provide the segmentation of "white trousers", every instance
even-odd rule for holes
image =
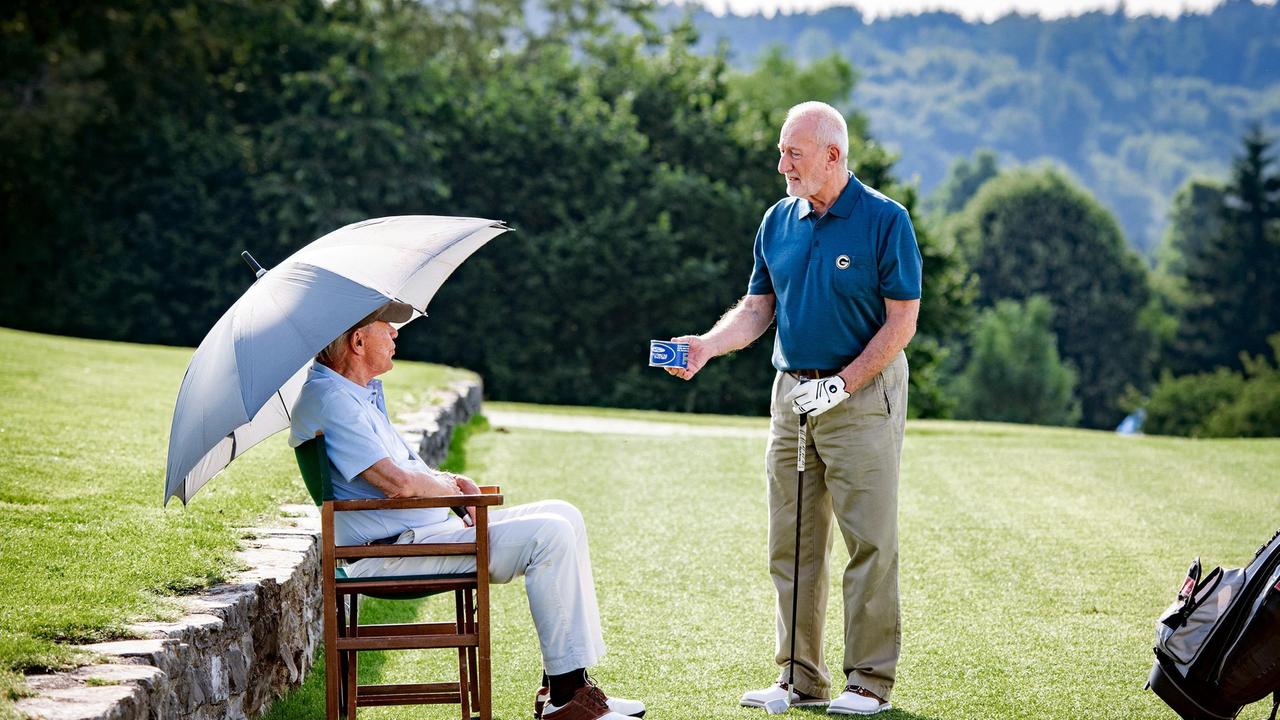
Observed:
[[[506,583],[523,574],[533,621],[540,641],[545,673],[554,675],[596,665],[605,653],[589,555],[585,523],[579,510],[565,501],[547,500],[492,511],[489,516],[489,574],[492,583]],[[346,567],[348,577],[460,573],[476,571],[473,557],[442,557],[376,558],[362,559]],[[448,522],[406,531],[398,539],[396,543],[474,542],[475,529],[464,527],[460,518],[452,517]]]

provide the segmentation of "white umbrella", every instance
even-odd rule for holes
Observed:
[[[405,216],[374,219],[346,226],[309,244],[257,279],[247,292],[225,313],[199,345],[187,369],[178,394],[170,434],[164,503],[176,496],[186,503],[205,483],[252,446],[289,425],[289,414],[302,386],[306,370],[315,354],[349,327],[392,299],[412,305],[418,318],[442,284],[459,264],[491,239],[508,230],[502,223],[480,218]]]

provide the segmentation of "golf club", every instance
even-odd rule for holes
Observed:
[[[773,700],[766,703],[765,707],[767,714],[780,714],[789,708],[791,695],[794,691],[794,662],[796,639],[796,618],[798,607],[799,562],[801,535],[801,514],[807,439],[807,412],[799,415],[798,439],[796,512],[796,529],[793,570],[793,585],[790,633],[790,647],[787,688],[784,698]]]

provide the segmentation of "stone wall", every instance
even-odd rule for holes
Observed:
[[[138,638],[83,646],[103,660],[65,673],[27,676],[26,683],[35,695],[17,701],[18,711],[27,717],[49,720],[237,720],[261,716],[279,694],[302,683],[322,638],[320,589],[319,512],[311,505],[285,505],[276,527],[248,529],[237,559],[250,569],[200,595],[180,599],[186,614],[175,623],[140,623],[130,626]],[[399,418],[406,437],[419,444],[421,456],[434,466],[444,461],[453,429],[480,411],[481,385],[477,382],[459,382],[437,392],[423,411]]]

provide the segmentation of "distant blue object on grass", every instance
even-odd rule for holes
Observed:
[[[424,314],[428,303],[455,268],[491,239],[509,229],[500,222],[479,218],[420,216],[403,216],[368,220],[344,227],[316,240],[259,277],[212,328],[193,355],[179,390],[170,431],[164,501],[177,497],[186,503],[205,483],[251,447],[290,424],[289,415],[313,357],[346,330],[393,299],[415,308],[409,321]]]
[[[1122,435],[1140,435],[1144,423],[1146,418],[1146,412],[1144,408],[1139,408],[1125,418],[1116,429],[1116,433]]]

